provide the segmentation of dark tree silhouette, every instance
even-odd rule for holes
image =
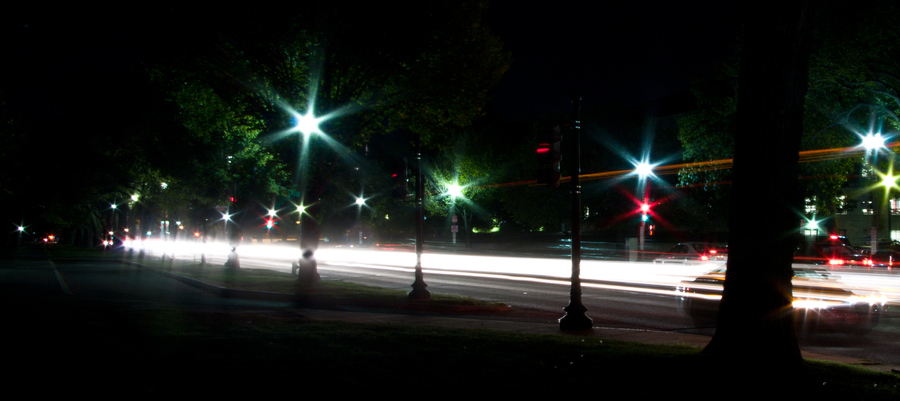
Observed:
[[[705,351],[726,361],[735,361],[752,366],[763,361],[767,367],[790,366],[802,361],[793,325],[792,306],[792,257],[797,243],[798,211],[802,210],[798,188],[798,154],[801,142],[804,100],[808,81],[810,10],[806,1],[797,0],[777,4],[771,3],[746,5],[746,35],[739,79],[741,91],[738,101],[734,164],[734,179],[730,217],[729,259],[716,333]],[[747,210],[755,210],[766,216],[765,220],[747,221]],[[756,245],[764,238],[771,252],[761,253]]]

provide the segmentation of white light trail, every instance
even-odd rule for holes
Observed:
[[[571,260],[563,258],[551,258],[469,255],[442,253],[424,253],[421,258],[425,274],[453,275],[568,285],[571,274]],[[688,265],[616,261],[582,260],[580,277],[584,287],[674,295],[676,287],[721,265],[721,263],[708,263]],[[382,270],[407,271],[412,272],[416,262],[416,254],[410,250],[385,250],[344,247],[324,247],[316,251],[316,259],[320,266],[334,265],[353,266]],[[833,277],[838,279],[835,285],[853,290],[860,300],[875,294],[879,300],[900,305],[900,275],[869,273],[839,272],[831,271]],[[143,242],[126,243],[126,245],[155,254],[165,254],[171,257],[197,260],[202,253],[208,257],[225,259],[231,248],[225,243],[213,242],[209,243],[152,240]],[[249,260],[283,263],[285,272],[290,269],[290,264],[302,256],[299,247],[283,245],[246,244],[238,247],[237,251],[246,266],[252,265]]]

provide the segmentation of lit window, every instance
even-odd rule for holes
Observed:
[[[846,215],[847,213],[847,200],[845,195],[841,195],[837,197],[836,208],[836,214],[842,215]]]
[[[870,201],[863,201],[861,202],[862,206],[861,210],[864,215],[872,215],[873,213],[873,203],[870,199]]]
[[[813,214],[817,212],[816,207],[816,198],[814,195],[813,197],[805,199],[805,210],[807,214]]]

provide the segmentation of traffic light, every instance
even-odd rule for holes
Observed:
[[[645,202],[641,204],[640,209],[640,210],[642,214],[642,221],[645,222],[649,220],[648,214],[650,211],[650,205]]]
[[[562,136],[558,125],[552,128],[538,131],[538,143],[536,152],[537,168],[537,183],[550,185],[554,187],[558,187],[560,176],[560,163],[561,159],[560,144]]]
[[[402,158],[396,162],[391,174],[391,178],[393,185],[393,194],[395,198],[402,200],[406,200],[408,193],[407,185],[408,183],[408,174],[407,158]]]

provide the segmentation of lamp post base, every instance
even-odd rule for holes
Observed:
[[[565,316],[559,319],[560,329],[562,331],[567,331],[571,332],[578,331],[585,331],[592,330],[592,320],[585,313],[588,309],[580,304],[571,304],[563,309],[567,312]]]
[[[423,273],[422,273],[420,265],[416,265],[415,280],[411,287],[414,289],[408,293],[408,299],[413,300],[430,300],[431,296],[430,292],[426,289],[427,285],[424,281]]]

